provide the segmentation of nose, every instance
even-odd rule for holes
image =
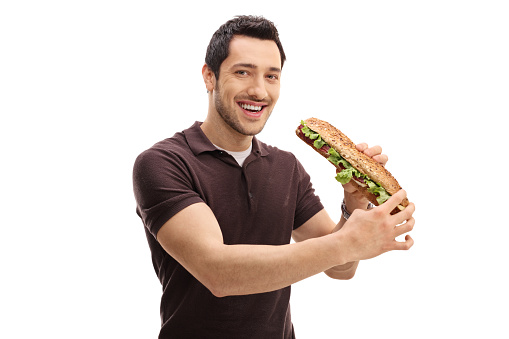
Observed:
[[[251,83],[248,89],[248,95],[259,100],[261,100],[267,97],[268,93],[264,77],[257,77],[253,78]]]

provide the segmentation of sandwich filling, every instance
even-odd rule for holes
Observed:
[[[314,147],[322,154],[326,156],[328,160],[341,169],[341,170],[336,176],[336,180],[342,184],[345,184],[349,182],[353,179],[359,185],[363,187],[367,187],[368,192],[374,194],[378,203],[381,204],[390,198],[390,195],[380,184],[376,183],[355,168],[339,154],[336,150],[331,147],[323,140],[319,134],[307,127],[304,121],[301,121],[300,130],[305,137],[305,141]]]

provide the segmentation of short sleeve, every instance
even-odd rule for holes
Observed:
[[[301,163],[297,159],[295,164],[296,168],[295,173],[296,177],[294,182],[298,182],[298,193],[297,204],[295,214],[294,229],[298,228],[317,213],[323,209],[324,207],[319,198],[316,194],[311,182],[309,174],[305,170]]]
[[[135,162],[133,170],[133,186],[137,207],[136,211],[141,218],[145,226],[155,238],[160,228],[170,219],[176,214],[185,208],[195,203],[203,201],[199,195],[193,188],[192,176],[190,174],[184,158],[170,152],[157,149],[149,149],[138,156]]]

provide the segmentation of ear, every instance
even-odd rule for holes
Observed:
[[[214,73],[208,66],[209,65],[205,64],[202,69],[202,74],[206,88],[208,92],[212,92],[215,87],[215,81],[216,81]]]

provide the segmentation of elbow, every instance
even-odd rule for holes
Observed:
[[[349,280],[353,279],[355,275],[355,271],[351,271],[353,272],[348,272],[338,279],[343,280]]]
[[[349,272],[350,271],[342,272],[333,272],[325,271],[326,275],[333,279],[340,280],[352,280],[355,275],[355,271]]]
[[[210,292],[213,295],[218,298],[222,298],[227,296],[232,295],[232,294],[228,292],[227,284],[221,279],[220,280],[218,274],[211,274],[206,278],[198,279]]]
[[[242,289],[237,280],[233,278],[231,272],[228,268],[228,265],[225,265],[225,261],[218,259],[218,257],[213,255],[209,255],[200,261],[194,268],[194,270],[190,271],[197,280],[208,289],[211,294],[217,298],[221,298],[234,295],[242,294]]]
[[[221,286],[211,285],[213,284],[204,285],[208,288],[207,289],[211,292],[211,294],[218,298],[222,298],[227,296],[229,295]]]
[[[354,262],[341,266],[334,267],[324,272],[330,277],[330,278],[338,280],[350,280],[354,278],[358,266],[358,262]]]
[[[355,262],[351,262],[344,265],[338,266],[332,268],[328,271],[326,272],[328,276],[334,279],[343,280],[348,280],[353,279],[353,276],[354,277],[359,264],[358,260]]]

